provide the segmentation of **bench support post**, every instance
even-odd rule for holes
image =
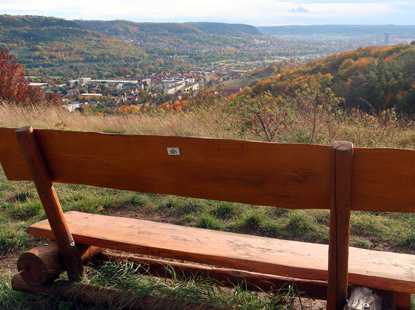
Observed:
[[[327,310],[341,310],[346,302],[348,291],[348,260],[349,250],[350,218],[351,182],[352,170],[353,144],[346,141],[335,142],[332,146],[334,153],[333,185],[330,212],[330,225],[329,248],[328,282],[327,305]]]
[[[45,162],[36,140],[36,138],[32,127],[23,127],[15,131],[20,146],[31,172],[31,174],[50,225],[56,239],[58,247],[62,256],[69,278],[74,280],[79,278],[82,274],[83,268],[79,251],[69,230],[60,204]]]
[[[397,310],[410,310],[411,308],[411,294],[407,293],[394,292],[393,294],[394,304]]]

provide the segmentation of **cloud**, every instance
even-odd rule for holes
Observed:
[[[305,9],[306,8],[299,6],[301,7],[295,8],[297,9],[293,8],[288,11],[291,13],[309,13],[309,10]]]

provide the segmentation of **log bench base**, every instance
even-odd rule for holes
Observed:
[[[159,257],[180,259],[188,261],[273,275],[311,280],[327,280],[327,266],[328,246],[324,245],[247,235],[189,227],[184,227],[170,224],[72,211],[65,214],[67,223],[76,243]],[[411,255],[360,249],[351,247],[349,262],[349,284],[358,285],[402,293],[415,293],[415,272],[411,267],[415,265],[415,256]],[[28,231],[29,235],[53,239],[54,237],[47,220],[30,225]]]

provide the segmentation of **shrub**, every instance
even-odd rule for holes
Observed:
[[[256,96],[249,94],[243,94],[234,98],[230,105],[230,109],[229,113],[234,115],[235,119],[235,125],[238,127],[240,135],[242,136],[247,132],[251,133],[269,142],[276,141],[284,132],[293,130],[293,114],[289,112],[286,101],[281,98],[275,98],[268,92],[264,92]]]

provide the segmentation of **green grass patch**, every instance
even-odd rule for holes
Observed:
[[[350,240],[350,246],[366,249],[370,249],[374,246],[372,244],[369,240],[362,238],[358,238]]]
[[[284,237],[285,233],[284,227],[281,221],[269,219],[265,219],[261,224],[260,229],[260,234],[269,237],[279,238]]]
[[[200,213],[207,208],[206,201],[198,199],[188,198],[173,196],[167,196],[161,199],[157,207],[157,211],[161,211],[165,214],[170,215],[196,214]]]
[[[32,218],[36,218],[44,213],[42,205],[40,201],[38,200],[29,200],[31,201],[26,201],[23,203],[18,203],[12,204],[12,206],[8,211],[10,218],[16,220],[27,221]]]
[[[265,214],[263,210],[259,209],[250,208],[245,210],[240,219],[238,224],[239,228],[246,230],[258,230],[261,226],[265,219]]]
[[[25,248],[26,246],[30,244],[29,237],[26,232],[26,223],[22,222],[17,223],[9,221],[4,222],[0,223],[0,255],[4,255],[9,254],[16,251],[16,250]]]
[[[328,243],[328,234],[326,231],[326,226],[318,224],[315,217],[314,217],[307,212],[303,210],[297,210],[290,212],[288,217],[288,221],[285,227],[286,236],[293,239],[311,242]]]
[[[237,213],[237,207],[235,204],[223,202],[218,202],[216,206],[209,213],[216,217],[223,220],[227,220],[231,219],[235,217]]]
[[[382,221],[382,217],[375,214],[377,213],[363,212],[353,212],[351,216],[351,233],[360,236],[365,236],[367,237],[372,236],[376,236],[376,238],[380,238],[390,230],[386,225],[384,225]]]
[[[202,228],[212,229],[217,230],[221,229],[223,226],[223,222],[210,214],[204,213],[199,216],[196,222],[196,226]]]
[[[415,219],[412,219],[413,215],[412,215],[410,220],[408,221],[406,226],[404,232],[398,242],[398,246],[408,251],[415,251]]]

